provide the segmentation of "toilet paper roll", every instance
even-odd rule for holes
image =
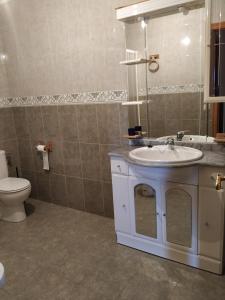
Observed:
[[[44,145],[37,145],[37,151],[42,153],[43,161],[43,168],[44,170],[48,170],[49,172],[49,162],[48,155],[48,151],[44,150],[46,149],[46,146]]]
[[[45,148],[46,150],[46,146],[44,145],[38,145],[36,146],[37,150],[37,151],[42,152],[46,152]]]
[[[50,167],[49,169],[49,165],[48,152],[44,151],[46,152],[43,152],[43,168],[44,170],[48,170],[49,172]]]

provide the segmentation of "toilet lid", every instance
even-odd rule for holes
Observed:
[[[26,189],[30,186],[30,182],[28,180],[21,178],[17,178],[9,177],[0,180],[0,192],[8,193],[21,191]]]

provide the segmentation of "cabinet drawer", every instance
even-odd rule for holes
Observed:
[[[129,174],[130,176],[146,178],[151,179],[155,179],[165,181],[169,181],[179,183],[195,185],[198,185],[198,167],[183,167],[179,168],[169,167],[149,167],[135,166],[133,165],[129,167]]]
[[[216,181],[216,174],[219,173],[224,176],[225,174],[225,170],[224,168],[212,167],[201,167],[199,170],[199,184],[200,186],[209,187],[215,188],[216,184],[215,179]],[[223,183],[223,188],[225,188],[225,183]]]
[[[128,175],[128,165],[123,159],[119,158],[113,158],[115,157],[111,158],[111,169],[112,173],[127,175]]]

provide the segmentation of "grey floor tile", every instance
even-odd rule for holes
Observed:
[[[30,200],[29,205],[35,210],[24,222],[16,224],[0,221],[0,260],[4,264],[6,272],[6,286],[0,290],[0,300],[6,300],[75,300],[146,300],[223,300],[225,292],[225,277],[216,275],[195,269],[132,249],[116,244],[113,220],[99,216],[56,205],[35,200]]]

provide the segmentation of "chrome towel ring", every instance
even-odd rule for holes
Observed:
[[[150,55],[148,68],[151,73],[156,73],[159,69],[160,68],[159,63],[157,60],[159,59],[159,54],[155,54],[157,55]]]

